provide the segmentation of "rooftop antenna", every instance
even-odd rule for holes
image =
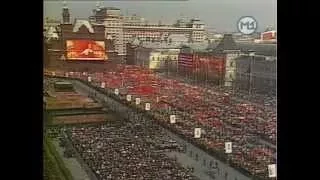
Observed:
[[[98,1],[96,3],[96,8],[99,12],[101,4],[100,3],[102,2]]]
[[[193,17],[194,15],[193,19],[197,19],[197,13],[196,12],[192,14],[194,14]]]
[[[68,8],[67,5],[66,1],[63,1],[63,8]]]
[[[100,1],[100,8],[103,8],[104,6],[104,2],[102,1]]]
[[[181,11],[179,16],[181,20],[182,18],[183,20],[183,16],[184,16],[182,12]]]

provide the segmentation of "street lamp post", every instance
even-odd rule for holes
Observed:
[[[250,60],[250,65],[249,69],[250,67],[249,78],[249,88],[248,92],[250,96],[252,93],[253,76],[253,66],[254,62],[255,58],[254,60],[255,55],[255,51],[251,50],[249,50],[249,56],[251,57]]]

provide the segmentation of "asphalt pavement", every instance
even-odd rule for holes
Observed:
[[[73,158],[68,158],[64,157],[64,148],[59,146],[59,140],[56,139],[52,141],[56,149],[66,166],[69,170],[71,173],[74,180],[90,180],[89,176],[87,174],[83,168],[82,168],[80,164],[77,160],[78,159],[71,157]]]

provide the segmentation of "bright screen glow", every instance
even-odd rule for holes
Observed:
[[[107,60],[108,58],[105,52],[105,45],[104,41],[83,40],[68,40],[66,41],[67,49],[67,60]]]

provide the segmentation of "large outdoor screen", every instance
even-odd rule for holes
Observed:
[[[104,41],[83,40],[68,40],[66,41],[67,51],[67,60],[107,60],[108,58],[105,52],[105,45]]]

